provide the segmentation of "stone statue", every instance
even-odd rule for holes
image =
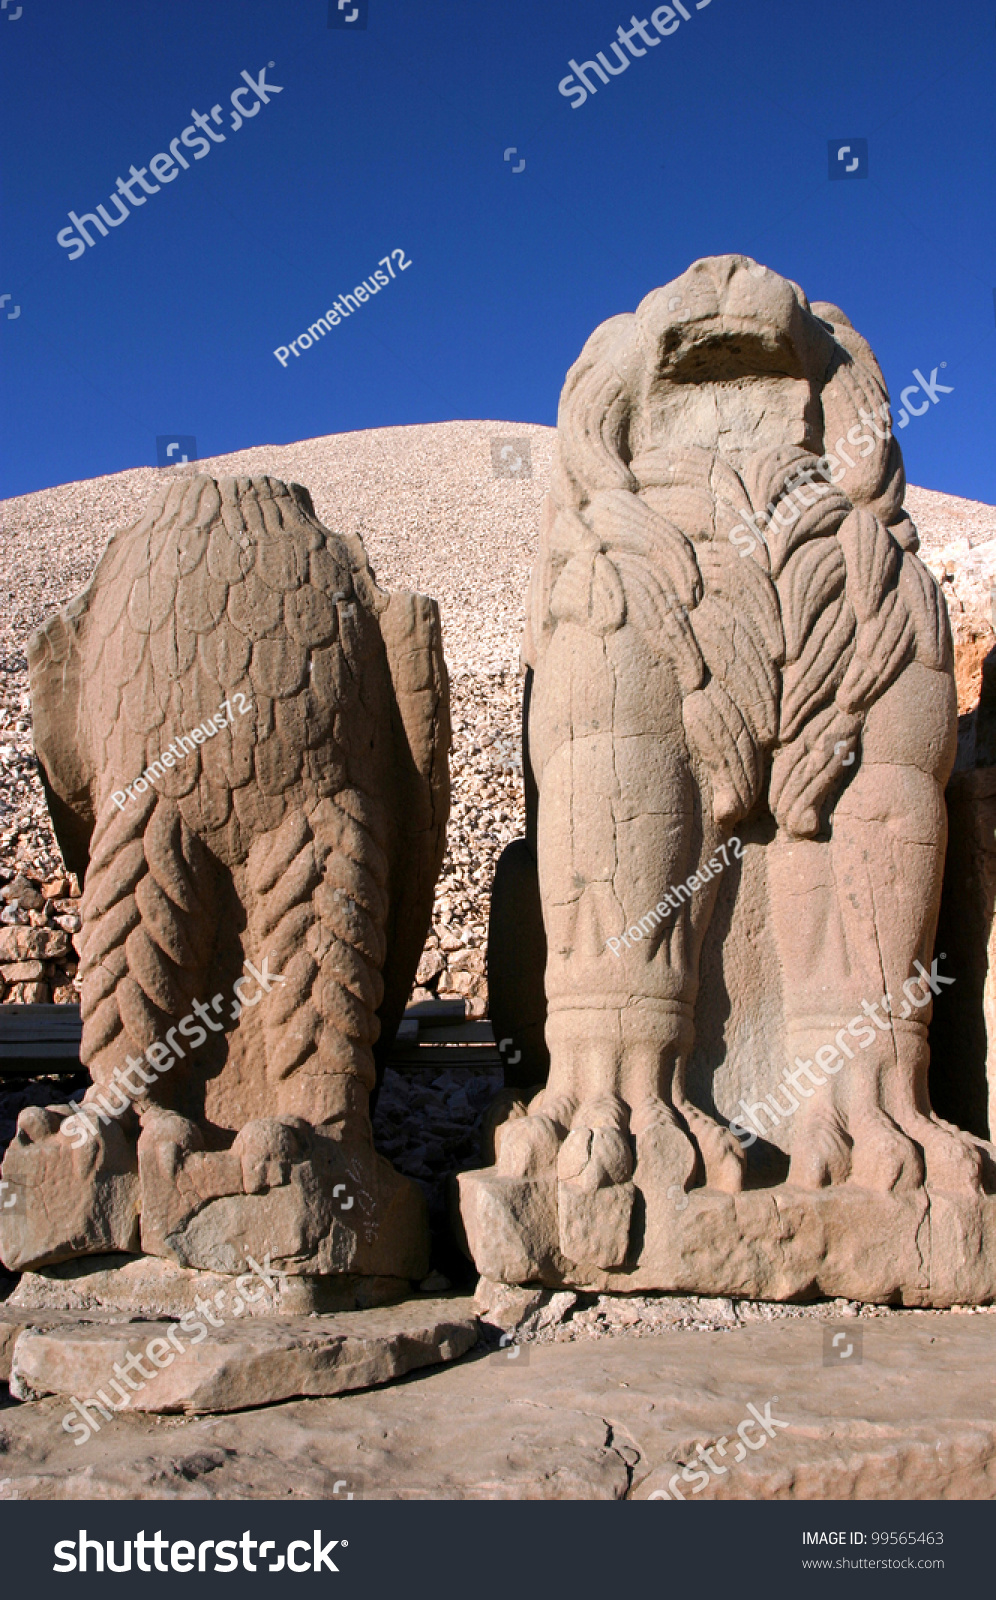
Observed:
[[[926,1090],[932,996],[955,979],[933,947],[945,848],[944,788],[956,750],[956,702],[947,611],[903,507],[905,476],[883,378],[871,350],[842,312],[745,257],[708,258],[595,331],[566,379],[558,416],[559,455],[526,606],[528,838],[508,848],[495,880],[489,960],[493,1014],[522,1050],[517,1084],[534,1083],[532,1099],[506,1094],[493,1167],[461,1177],[463,1219],[476,1266],[493,1280],[791,1297],[817,1292],[940,1305],[996,1293],[996,1208],[992,1146],[933,1115]],[[543,991],[538,961],[516,962],[521,949],[546,951]]]
[[[94,1081],[80,1106],[25,1110],[2,1170],[25,1198],[0,1216],[0,1255],[14,1270],[115,1250],[169,1258],[186,1267],[240,1272],[248,1253],[291,1274],[421,1277],[428,1269],[428,1227],[422,1192],[375,1153],[368,1111],[378,1041],[394,1039],[429,925],[448,808],[449,693],[435,602],[418,595],[379,590],[359,537],[332,534],[319,523],[307,490],[264,477],[218,480],[202,476],[173,480],[135,526],[112,537],[87,589],[31,639],[30,658],[36,741],[53,819],[68,864],[84,881],[80,937],[84,1061]]]

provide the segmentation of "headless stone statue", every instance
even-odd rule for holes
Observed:
[[[434,601],[378,589],[358,537],[333,535],[319,524],[307,490],[272,479],[177,479],[134,526],[112,537],[88,588],[30,641],[36,745],[65,861],[84,881],[80,937],[84,1063],[94,1080],[81,1106],[25,1110],[3,1167],[24,1201],[0,1216],[0,1255],[14,1269],[107,1252],[142,1252],[198,1268],[237,1272],[249,1254],[291,1273],[419,1277],[428,1269],[428,1229],[422,1193],[374,1151],[368,1108],[378,1041],[395,1035],[428,929],[448,810],[448,688]]]
[[[530,670],[525,756],[532,784],[527,839],[509,848],[495,879],[489,964],[496,1025],[523,1046],[517,1082],[546,1081],[512,1102],[495,1132],[496,1166],[461,1178],[466,1232],[479,1270],[495,1280],[786,1296],[815,1292],[926,1303],[991,1297],[996,1288],[992,1147],[934,1116],[927,1093],[930,1002],[942,981],[932,954],[946,841],[944,790],[956,750],[956,704],[948,617],[938,586],[917,557],[917,533],[903,507],[905,478],[883,378],[871,350],[841,312],[744,257],[709,258],[595,331],[565,382],[558,420],[558,459],[529,591],[524,659]],[[769,1107],[743,1093],[720,1112],[710,1084],[691,1083],[698,1035],[738,986],[751,1023],[754,1070],[777,1086]],[[787,1181],[771,1184],[745,1157],[754,1144],[786,1157]],[[704,997],[702,955],[708,940],[726,984]],[[538,964],[516,954],[546,950],[541,991]]]

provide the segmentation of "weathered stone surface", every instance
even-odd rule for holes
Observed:
[[[687,1499],[898,1500],[996,1499],[996,1439],[992,1318],[930,1311],[842,1320],[847,1343],[862,1334],[850,1360],[824,1367],[825,1323],[802,1320],[755,1324],[724,1332],[686,1332],[529,1346],[513,1359],[495,1354],[432,1370],[402,1385],[209,1418],[156,1418],[124,1410],[82,1444],[60,1429],[67,1403],[61,1396],[10,1408],[4,1413],[4,1476],[20,1499],[330,1499],[333,1493],[375,1499],[615,1500],[669,1493],[671,1478]],[[774,1438],[750,1424],[751,1447],[738,1462],[737,1426],[770,1403]],[[725,1439],[726,1458],[712,1452],[718,1472],[703,1485],[679,1477],[701,1467],[698,1446],[708,1449]]]
[[[117,1255],[106,1257],[88,1257],[23,1274],[4,1306],[29,1320],[37,1312],[89,1312],[95,1310],[177,1317],[195,1308],[197,1297],[213,1300],[217,1294],[235,1297],[238,1277],[249,1273],[250,1298],[242,1295],[244,1316],[272,1316],[275,1312],[296,1316],[363,1309],[394,1303],[410,1295],[408,1279],[342,1275],[311,1277],[281,1273],[266,1256],[254,1267],[243,1261],[244,1272],[236,1275],[188,1269],[162,1257]]]
[[[138,1149],[142,1185],[143,1249],[166,1255],[182,1266],[224,1273],[236,1272],[247,1251],[266,1254],[282,1270],[307,1274],[347,1273],[421,1280],[429,1266],[426,1200],[417,1185],[398,1174],[367,1140],[337,1137],[338,1129],[313,1130],[297,1118],[292,1125],[277,1123],[271,1137],[265,1123],[247,1124],[229,1152],[195,1151],[177,1171],[172,1140],[154,1140],[154,1125],[147,1121]],[[246,1177],[249,1135],[262,1136],[263,1151],[280,1150],[281,1166],[258,1183]]]
[[[16,1338],[11,1364],[10,1392],[22,1401],[53,1393],[99,1403],[106,1409],[157,1412],[225,1412],[301,1396],[338,1394],[391,1381],[421,1367],[457,1359],[477,1342],[477,1322],[470,1300],[419,1300],[399,1306],[303,1319],[280,1317],[227,1321],[216,1329],[191,1312],[180,1323],[78,1324],[45,1330],[28,1328]],[[115,1384],[116,1370],[129,1387]]]
[[[448,689],[435,603],[419,595],[379,590],[358,536],[332,534],[318,522],[307,490],[264,477],[219,480],[198,476],[170,481],[136,524],[112,538],[87,589],[34,636],[29,647],[36,746],[65,860],[84,882],[79,937],[83,1025],[81,1059],[94,1080],[73,1120],[24,1118],[11,1156],[26,1190],[44,1179],[50,1201],[27,1220],[0,1211],[0,1257],[20,1267],[138,1245],[103,1225],[101,1197],[72,1194],[79,1160],[98,1149],[97,1167],[115,1166],[123,1127],[138,1172],[141,1249],[204,1270],[232,1270],[248,1249],[259,1258],[268,1250],[289,1273],[423,1277],[428,1268],[427,1224],[421,1191],[374,1152],[368,1109],[378,1038],[393,1039],[423,949],[443,847],[448,798]],[[66,948],[66,933],[13,927],[0,932],[0,960],[43,958]]]
[[[43,962],[36,960],[16,962],[0,966],[0,975],[5,983],[22,983],[37,982],[45,976],[45,968]]]
[[[51,960],[64,958],[69,952],[69,936],[61,930],[18,926],[0,927],[0,961],[15,963],[32,960]]]
[[[137,1250],[139,1237],[139,1186],[134,1134],[124,1122],[111,1122],[100,1140],[89,1140],[78,1147],[60,1135],[59,1129],[76,1108],[66,1105],[46,1108],[32,1106],[20,1113],[17,1132],[4,1158],[2,1170],[16,1203],[0,1211],[0,1252],[7,1267],[13,1271],[83,1255]]]
[[[509,1103],[492,1170],[461,1177],[466,1233],[479,1270],[504,1282],[675,1288],[793,1297],[812,1285],[872,1301],[887,1292],[946,1305],[970,1282],[982,1299],[993,1296],[996,1258],[990,1220],[996,1161],[978,1119],[964,1130],[932,1112],[927,1093],[932,997],[961,976],[934,947],[945,846],[944,789],[957,753],[956,699],[950,626],[938,584],[920,561],[885,384],[873,353],[842,312],[744,256],[710,257],[594,332],[565,382],[558,420],[558,455],[527,604],[526,835],[495,874],[491,959],[493,1009],[511,1038],[536,1026],[536,950],[545,944],[547,1084],[525,1109]]]
[[[960,982],[936,1009],[931,1026],[931,1096],[939,1114],[983,1137],[991,1137],[996,1123],[996,825],[996,658],[988,658],[983,679],[983,698],[974,714],[961,720],[972,724],[963,767],[952,775],[946,793],[949,831],[937,944],[946,951]]]
[[[15,1305],[9,1299],[0,1304],[0,1382],[9,1383],[14,1347],[21,1334],[27,1330],[44,1331],[79,1327],[79,1313],[55,1309],[41,1310],[28,1309]],[[107,1324],[122,1320],[114,1311],[97,1309],[89,1312],[88,1321]]]
[[[75,1323],[78,1319],[67,1313],[52,1310],[46,1314],[22,1310],[10,1306],[9,1300],[0,1306],[0,1382],[9,1382],[13,1350],[16,1340],[27,1327],[46,1328]]]
[[[511,1179],[488,1170],[460,1174],[461,1206],[471,1253],[490,1279],[515,1272],[518,1281],[626,1293],[653,1289],[778,1300],[805,1299],[818,1295],[915,1306],[989,1303],[996,1298],[996,1196],[973,1200],[918,1192],[902,1198],[844,1186],[813,1194],[787,1186],[727,1196],[704,1188],[691,1190],[680,1212],[650,1220],[639,1258],[619,1271],[604,1270],[591,1263],[583,1267],[548,1248],[548,1221],[555,1198],[553,1183]],[[636,1187],[649,1215],[654,1192],[644,1194]]]
[[[509,1332],[517,1328],[538,1309],[547,1297],[542,1289],[511,1286],[482,1277],[479,1281],[474,1297],[475,1308],[482,1323]]]

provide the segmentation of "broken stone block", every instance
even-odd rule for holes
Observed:
[[[113,1120],[80,1144],[61,1136],[62,1123],[77,1114],[74,1106],[41,1108],[33,1105],[20,1113],[16,1135],[6,1152],[2,1170],[14,1204],[0,1208],[0,1257],[11,1272],[62,1261],[81,1255],[137,1251],[139,1244],[139,1183],[133,1129]]]
[[[401,1306],[304,1319],[284,1318],[223,1321],[201,1308],[172,1323],[77,1324],[44,1330],[27,1328],[15,1341],[11,1367],[10,1393],[21,1400],[55,1393],[73,1401],[73,1429],[97,1432],[121,1410],[167,1413],[227,1412],[302,1396],[331,1395],[387,1383],[419,1368],[458,1359],[477,1342],[477,1324],[471,1301],[455,1298],[447,1300],[417,1300]]]

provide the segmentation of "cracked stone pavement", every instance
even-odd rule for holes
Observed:
[[[0,1406],[1,1499],[322,1499],[336,1496],[381,1499],[645,1499],[666,1487],[676,1472],[724,1437],[732,1444],[696,1497],[693,1478],[677,1481],[688,1499],[996,1499],[996,1354],[991,1317],[925,1312],[862,1321],[860,1361],[824,1366],[824,1323],[806,1320],[756,1324],[720,1332],[677,1331],[641,1338],[621,1336],[583,1342],[524,1345],[517,1355],[478,1349],[452,1365],[418,1373],[394,1385],[325,1399],[290,1402],[216,1417],[158,1417],[122,1412],[80,1448],[61,1428],[64,1398]],[[752,1404],[763,1416],[770,1401],[772,1416],[785,1424],[764,1441],[734,1462],[737,1429]]]

